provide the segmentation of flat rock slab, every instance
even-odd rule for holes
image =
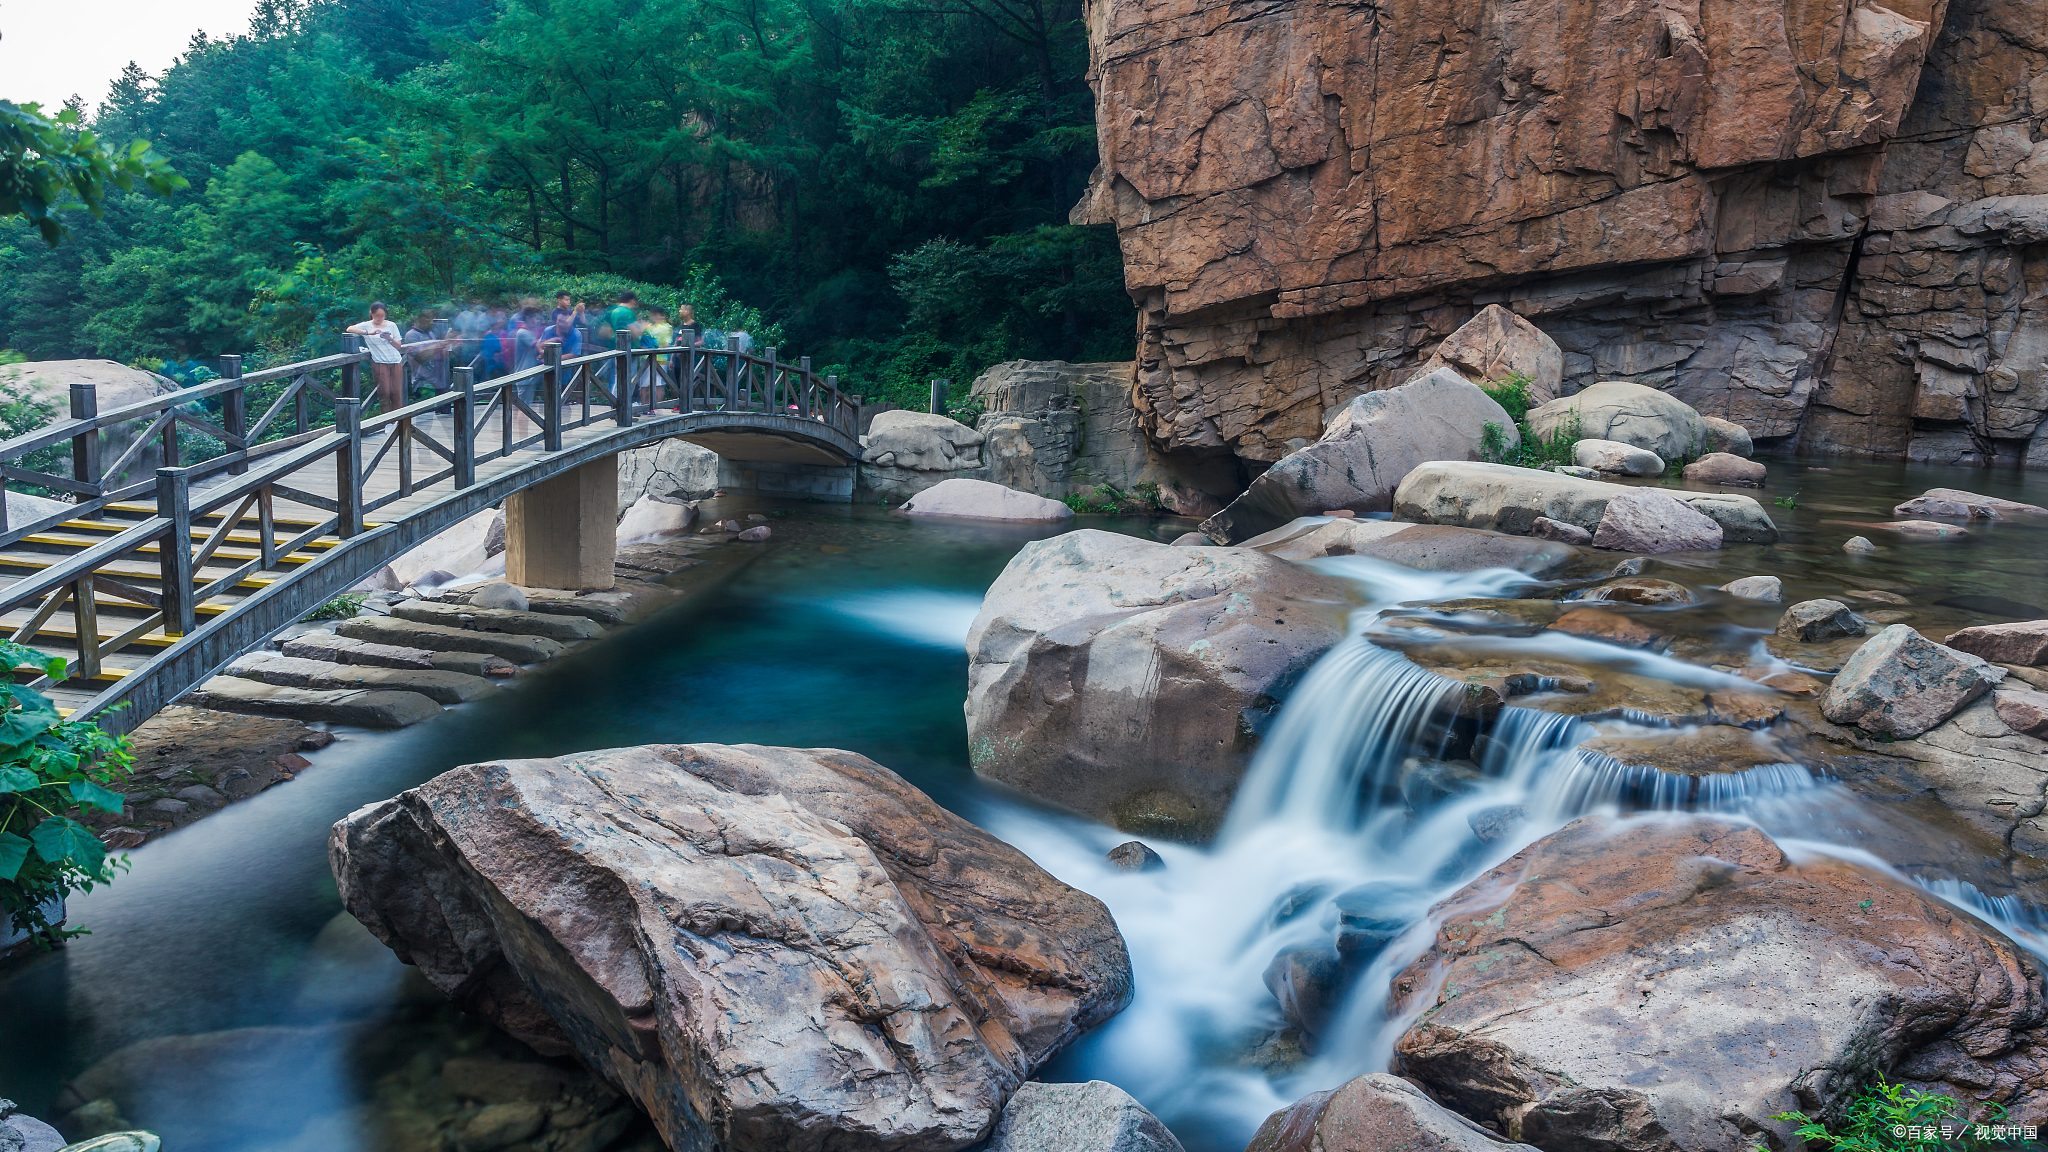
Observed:
[[[288,640],[280,647],[284,655],[295,658],[400,669],[430,670],[434,667],[434,653],[426,649],[366,642],[332,633],[308,633]]]
[[[1386,1073],[1369,1073],[1331,1091],[1317,1092],[1267,1117],[1245,1152],[1511,1152],[1537,1152],[1530,1145],[1508,1142],[1435,1103],[1408,1081]]]
[[[401,728],[441,714],[441,706],[417,692],[381,690],[323,690],[287,687],[234,676],[215,676],[190,693],[183,702],[214,710],[335,723],[375,729]]]
[[[1532,535],[1539,516],[1597,534],[1609,501],[1620,495],[1647,489],[1512,465],[1440,460],[1422,464],[1406,475],[1394,495],[1394,517],[1404,521],[1488,529],[1519,535]],[[1725,492],[1692,492],[1673,489],[1665,493],[1720,524],[1726,543],[1774,543],[1779,532],[1760,504],[1751,497]]]
[[[1950,634],[1946,641],[1948,646],[1994,662],[2030,666],[2048,664],[2048,620],[2029,621],[1971,627]]]
[[[912,497],[897,509],[911,516],[1009,521],[1030,523],[1059,522],[1072,518],[1073,510],[1063,502],[1016,490],[984,480],[955,478],[944,480]]]
[[[605,626],[616,626],[640,620],[672,603],[682,595],[680,590],[638,579],[621,578],[612,590],[584,593],[552,589],[528,589],[528,612],[584,617]]]
[[[1944,516],[1964,519],[1993,520],[2017,516],[2048,516],[2048,508],[1954,489],[1938,488],[1929,490],[1921,496],[1894,506],[1894,515],[1903,517]]]
[[[1426,571],[1469,571],[1507,567],[1537,576],[1554,572],[1579,555],[1578,549],[1557,541],[1442,525],[1422,525],[1380,520],[1342,518],[1327,520],[1308,516],[1246,541],[1243,545],[1282,558],[1296,561],[1331,556],[1359,555]]]
[[[391,616],[399,620],[513,635],[542,637],[567,642],[597,638],[604,629],[595,621],[581,616],[490,608],[415,599],[392,604]]]
[[[283,686],[331,690],[362,689],[417,692],[443,705],[463,703],[486,695],[496,687],[483,677],[438,669],[404,669],[343,665],[270,653],[251,653],[237,659],[226,670],[226,674]]]
[[[377,643],[455,653],[484,653],[518,664],[538,663],[558,656],[565,648],[560,642],[546,637],[483,632],[438,624],[416,622],[393,617],[358,617],[342,622],[337,632],[343,636]]]

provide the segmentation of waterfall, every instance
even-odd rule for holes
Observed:
[[[1137,875],[1110,869],[1101,853],[1128,837],[1077,820],[1013,810],[986,813],[990,827],[1063,879],[1105,900],[1131,948],[1138,986],[1132,1007],[1077,1046],[1061,1076],[1101,1076],[1130,1090],[1192,1142],[1190,1152],[1236,1152],[1267,1114],[1305,1095],[1385,1067],[1406,1021],[1386,1017],[1391,978],[1427,948],[1436,931],[1429,908],[1480,874],[1575,818],[1593,813],[1709,813],[1754,823],[1789,847],[1858,858],[1857,844],[1901,832],[1892,820],[1866,807],[1838,783],[1792,762],[1700,775],[1659,771],[1578,747],[1597,732],[1575,717],[1511,705],[1483,718],[1458,712],[1465,688],[1373,643],[1365,632],[1386,608],[1405,602],[1502,595],[1528,578],[1505,570],[1457,575],[1423,573],[1352,557],[1315,563],[1359,581],[1369,595],[1348,636],[1322,658],[1294,690],[1256,753],[1215,844],[1203,849],[1156,842],[1167,868]],[[1269,1071],[1259,1065],[1285,1022],[1263,976],[1275,958],[1298,948],[1336,959],[1351,989],[1316,1034],[1314,1058]],[[1598,656],[1608,666],[1709,687],[1730,681],[1721,672],[1574,637],[1506,640],[1523,652]],[[2014,900],[2010,908],[1964,885],[1945,895],[1936,883],[1929,891],[2034,942],[2048,925]],[[1473,644],[1493,650],[1504,643],[1491,637]]]

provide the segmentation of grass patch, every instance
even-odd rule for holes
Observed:
[[[1168,513],[1156,483],[1146,482],[1135,485],[1129,492],[1108,484],[1101,484],[1086,492],[1071,494],[1061,498],[1076,514],[1119,515],[1155,515]]]
[[[362,606],[368,598],[368,593],[343,593],[308,612],[302,619],[308,621],[338,620],[351,618],[359,614]]]
[[[1582,422],[1578,408],[1572,408],[1547,436],[1535,434],[1528,423],[1527,414],[1534,406],[1529,391],[1532,380],[1524,373],[1515,373],[1503,379],[1482,384],[1481,389],[1506,411],[1519,434],[1519,442],[1510,445],[1506,426],[1494,421],[1487,421],[1482,430],[1481,457],[1484,461],[1539,469],[1551,464],[1573,464],[1574,448],[1581,435]]]

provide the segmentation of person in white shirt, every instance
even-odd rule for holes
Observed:
[[[345,332],[364,336],[371,359],[371,367],[381,410],[388,412],[403,405],[403,384],[402,343],[398,327],[387,319],[386,305],[381,301],[370,304],[369,320],[349,327]]]

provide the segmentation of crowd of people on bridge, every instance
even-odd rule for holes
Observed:
[[[643,306],[635,293],[623,291],[610,306],[600,307],[564,291],[556,293],[551,311],[536,296],[492,304],[474,295],[451,318],[436,317],[430,310],[416,313],[402,332],[388,317],[385,303],[371,303],[368,318],[345,331],[363,338],[382,409],[398,407],[408,393],[416,398],[449,389],[454,367],[469,366],[479,382],[519,372],[539,364],[548,345],[558,345],[563,357],[623,347],[655,348],[680,347],[679,338],[698,348],[752,352],[753,342],[750,333],[699,327],[691,305],[683,304],[674,318],[661,306]]]

